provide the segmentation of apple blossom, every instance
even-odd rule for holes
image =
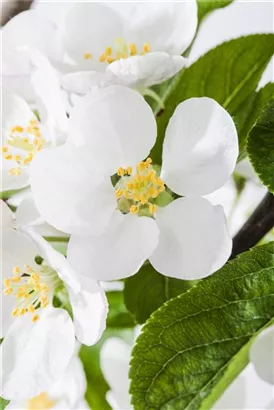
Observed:
[[[104,329],[107,311],[107,303],[104,293],[96,282],[89,278],[80,276],[70,266],[65,258],[55,250],[35,232],[29,228],[14,229],[12,216],[8,208],[3,206],[3,226],[2,230],[3,246],[2,266],[6,276],[3,280],[2,316],[3,320],[2,329],[4,340],[1,345],[2,365],[2,375],[1,396],[7,399],[25,400],[34,397],[48,390],[63,374],[73,353],[75,345],[75,335],[81,343],[92,345],[98,341]],[[64,307],[73,313],[73,322],[67,311],[62,308]],[[59,300],[59,307],[55,307],[55,297]],[[37,256],[43,259],[38,262]]]
[[[19,410],[56,409],[88,409],[87,404],[84,408],[84,403],[83,401],[86,388],[86,381],[82,363],[76,354],[70,360],[65,372],[57,382],[46,392],[44,392],[33,398],[21,401],[15,400],[11,401],[6,408],[9,409]]]
[[[220,268],[227,260],[231,251],[231,239],[228,234],[223,209],[219,206],[214,207],[205,199],[200,196],[211,192],[222,186],[233,171],[238,154],[237,135],[234,123],[228,113],[214,100],[207,98],[194,98],[181,103],[176,109],[167,127],[163,150],[163,163],[160,175],[153,166],[150,158],[145,160],[156,140],[156,123],[150,107],[137,92],[125,87],[114,86],[96,90],[84,97],[71,113],[67,143],[61,147],[43,150],[31,164],[31,186],[35,203],[42,216],[48,223],[65,232],[72,234],[68,247],[68,258],[73,266],[77,265],[82,273],[101,280],[110,280],[130,276],[137,272],[147,258],[161,274],[189,279],[205,277]],[[170,198],[167,187],[177,194],[186,196],[178,199],[161,208],[161,197],[166,195]],[[115,180],[109,177],[116,174]]]

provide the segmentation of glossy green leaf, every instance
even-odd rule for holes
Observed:
[[[0,410],[4,410],[9,403],[9,401],[4,399],[1,397],[0,398]]]
[[[134,321],[132,317],[127,310],[125,305],[124,300],[123,292],[117,291],[107,292],[107,297],[109,305],[109,311],[107,319],[107,327],[116,328],[127,328],[135,326]]]
[[[274,313],[274,242],[256,248],[239,256],[209,278],[201,281],[185,293],[168,302],[153,314],[144,327],[133,350],[130,374],[131,380],[131,390],[135,410],[195,410],[199,409],[208,410],[247,363],[249,346],[258,332],[273,321]]]
[[[208,13],[210,13],[217,9],[226,7],[227,6],[233,2],[233,0],[197,0],[198,6],[198,17],[200,23]]]
[[[274,95],[274,83],[268,83],[262,88],[258,92],[254,91],[250,96],[241,106],[238,110],[234,120],[237,127],[239,139],[239,146],[240,152],[239,159],[243,159],[246,155],[246,150],[245,152],[247,138],[250,131],[254,125],[260,115],[263,108],[267,103]]]
[[[178,104],[183,101],[189,98],[207,96],[216,100],[234,116],[242,105],[257,88],[260,78],[272,56],[274,52],[274,35],[270,34],[257,34],[238,38],[222,44],[209,52],[188,68],[182,71],[172,82],[166,91],[164,98],[165,110],[158,115],[158,139],[151,153],[154,163],[161,164],[162,145],[167,125],[169,120]]]
[[[272,99],[264,109],[261,115],[249,135],[247,147],[247,151],[252,164],[264,185],[266,185],[270,191],[274,193],[274,99]]]
[[[136,322],[142,324],[148,319],[150,315],[167,301],[187,291],[190,287],[194,285],[196,281],[188,281],[170,278],[160,274],[149,264],[142,267],[137,274],[127,279],[125,283],[124,296],[125,303],[127,308],[135,318]]]

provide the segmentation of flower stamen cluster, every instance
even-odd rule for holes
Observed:
[[[124,199],[128,200],[129,204],[129,212],[133,214],[138,214],[140,210],[146,209],[151,215],[155,214],[157,207],[153,201],[157,198],[159,194],[165,190],[165,186],[164,183],[152,166],[152,161],[150,157],[146,160],[139,163],[136,168],[136,172],[132,175],[132,167],[124,168],[120,167],[117,172],[121,179],[118,184],[118,188],[116,190],[116,198],[120,201]]]
[[[9,175],[20,175],[22,167],[27,166],[32,160],[35,154],[43,148],[45,141],[41,138],[41,134],[37,119],[32,119],[26,128],[19,125],[17,125],[11,128],[8,137],[6,141],[7,145],[2,146],[2,153],[5,160],[11,160],[15,161],[18,165],[18,167],[9,170]],[[11,147],[26,152],[23,156],[18,154],[12,155],[9,151]]]
[[[114,43],[114,49],[110,46],[106,47],[105,51],[99,56],[99,62],[105,62],[109,64],[113,62],[121,59],[125,59],[131,56],[140,55],[144,55],[148,53],[151,49],[149,43],[144,43],[142,51],[138,52],[136,45],[134,43],[130,43],[128,46],[123,39],[117,38]],[[93,58],[92,52],[86,52],[83,57],[86,61]]]
[[[31,313],[33,322],[37,321],[40,317],[36,311],[39,308],[46,308],[52,300],[54,291],[61,282],[55,271],[46,265],[42,265],[38,272],[30,267],[29,265],[24,265],[24,269],[22,272],[19,266],[15,266],[13,269],[13,276],[11,277],[4,278],[3,283],[5,288],[3,292],[6,295],[10,295],[16,298],[17,302],[16,306],[12,313],[12,316],[16,317],[25,315],[27,313]]]

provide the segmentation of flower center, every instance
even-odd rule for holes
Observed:
[[[27,401],[27,410],[47,410],[52,409],[55,404],[55,402],[51,400],[47,393],[41,393],[41,394]]]
[[[29,121],[29,125],[25,128],[19,125],[14,126],[10,129],[6,143],[2,148],[2,153],[5,160],[11,160],[15,161],[18,165],[18,167],[9,170],[9,175],[21,175],[21,169],[29,164],[32,160],[35,154],[43,148],[45,141],[41,137],[41,135],[37,119],[33,119]],[[18,154],[13,155],[10,152],[10,148],[14,148],[20,150],[20,155]]]
[[[4,295],[9,295],[15,297],[15,308],[11,314],[15,317],[22,316],[28,313],[32,313],[32,321],[35,322],[40,318],[36,311],[40,308],[46,308],[52,301],[55,289],[63,283],[58,276],[56,271],[44,264],[39,267],[38,271],[33,269],[29,265],[24,265],[22,272],[19,266],[15,266],[13,269],[13,277],[4,278],[3,282],[4,286]]]
[[[139,163],[136,168],[136,170],[133,174],[131,167],[125,168],[120,167],[117,172],[117,173],[121,178],[116,186],[116,195],[118,202],[118,208],[122,213],[143,214],[147,214],[154,215],[156,211],[157,207],[154,202],[158,195],[165,190],[164,183],[152,166],[152,161],[149,157],[147,160]]]
[[[142,51],[138,51],[136,45],[132,43],[128,44],[121,38],[117,38],[114,42],[114,47],[108,46],[105,50],[99,57],[99,61],[109,64],[117,60],[121,59],[125,59],[131,56],[140,55],[144,55],[150,51],[150,45],[147,43],[143,44],[143,48]],[[83,56],[85,60],[89,60],[93,58],[92,52],[87,51],[89,52],[85,52]]]

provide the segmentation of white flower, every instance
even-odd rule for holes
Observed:
[[[66,112],[58,82],[54,73],[48,61],[38,52],[33,52],[32,58],[35,63],[31,76],[31,80],[34,85],[37,105],[41,121],[39,121],[29,105],[20,97],[14,94],[2,92],[2,158],[2,191],[14,189],[19,189],[28,185],[29,181],[29,166],[34,156],[42,149],[46,146],[58,144],[62,143],[66,139],[67,119]]]
[[[253,364],[255,368],[256,372],[261,379],[273,385],[274,385],[274,332],[274,325],[261,332],[255,340],[251,347],[250,352],[250,359]]]
[[[4,340],[1,345],[2,365],[2,373],[1,396],[7,399],[23,400],[34,397],[48,390],[64,373],[75,347],[75,335],[81,343],[92,345],[98,341],[104,329],[107,311],[107,303],[104,293],[96,282],[91,279],[78,275],[69,265],[65,257],[55,251],[51,246],[32,230],[26,228],[14,229],[14,224],[11,213],[4,203],[2,210],[3,219],[2,236],[3,240],[2,251],[2,270],[5,275],[3,282],[4,287],[1,308],[2,325],[1,329]],[[62,306],[72,310],[73,316],[73,322],[67,312]],[[54,301],[57,296],[59,303],[59,307],[54,307]],[[39,263],[37,256],[42,258]]]
[[[228,234],[223,209],[219,206],[213,206],[205,199],[198,196],[214,191],[224,184],[233,171],[238,154],[237,133],[231,117],[218,103],[208,98],[194,98],[181,103],[175,111],[167,127],[163,150],[163,164],[160,176],[155,172],[150,159],[142,161],[149,153],[156,139],[156,123],[150,107],[136,91],[118,86],[95,90],[84,97],[71,114],[67,144],[56,149],[46,149],[37,155],[31,165],[31,186],[35,203],[43,218],[58,229],[72,234],[68,248],[68,257],[73,266],[77,264],[82,273],[101,280],[110,280],[129,276],[138,271],[147,258],[157,270],[165,275],[189,279],[205,277],[219,268],[225,263],[231,252],[231,239]],[[155,206],[162,196],[171,196],[165,191],[166,185],[175,193],[187,197],[177,199],[165,207]],[[114,187],[109,176],[115,174],[114,182]]]
[[[87,407],[78,407],[83,400],[86,388],[86,380],[82,364],[79,358],[75,355],[70,360],[65,372],[57,382],[46,392],[44,392],[31,399],[22,401],[14,400],[9,403],[6,409],[22,410],[55,409],[67,409],[65,410],[80,408],[78,409],[89,408]]]
[[[100,353],[100,363],[103,374],[110,388],[106,396],[109,403],[113,410],[128,410],[132,409],[130,402],[129,387],[130,383],[129,378],[129,366],[131,354],[131,346],[121,339],[117,337],[110,338],[104,343]]]

